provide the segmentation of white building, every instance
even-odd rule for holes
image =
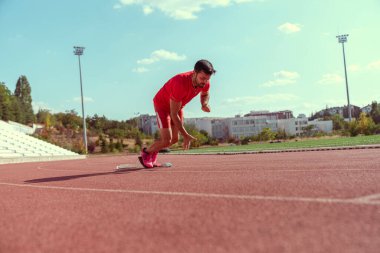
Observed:
[[[187,124],[194,125],[197,129],[206,131],[209,135],[210,136],[212,136],[212,122],[214,118],[185,118],[184,121]]]
[[[228,127],[229,133],[228,137],[238,138],[256,135],[260,134],[264,128],[269,128],[273,131],[277,131],[277,125],[275,121],[269,119],[265,116],[250,116],[248,117],[243,117],[227,118],[226,121]]]
[[[361,111],[367,114],[371,114],[370,113],[372,109],[372,105],[370,104],[366,106],[362,108],[361,107]]]
[[[292,136],[300,136],[305,133],[305,129],[310,125],[313,125],[312,132],[320,132],[331,133],[333,129],[333,124],[331,120],[325,121],[308,121],[307,117],[294,118],[284,119],[271,119],[269,120],[264,117],[244,117],[240,118],[226,119],[230,122],[229,127],[229,137],[239,138],[244,137],[253,136],[257,135],[262,132],[264,128],[269,128],[273,132],[277,132],[283,129],[287,135]]]
[[[333,130],[333,122],[331,120],[325,121],[313,120],[315,121],[310,121],[309,120],[308,125],[312,125],[314,126],[313,130],[327,133],[331,133]]]
[[[138,128],[144,133],[150,135],[154,135],[157,130],[158,132],[158,127],[157,123],[156,116],[151,116],[147,114],[143,114],[138,117]]]
[[[211,136],[218,139],[223,139],[228,138],[229,134],[229,127],[228,123],[226,119],[221,118],[219,119],[215,119],[211,121],[212,125],[212,134]]]
[[[310,125],[315,126],[310,130],[314,132],[321,131],[328,133],[332,132],[333,126],[332,121],[308,121],[308,118],[303,114],[299,115],[297,118],[291,117],[291,111],[284,111],[271,113],[267,111],[262,111],[258,112],[252,112],[242,117],[238,115],[232,118],[185,118],[185,123],[194,125],[199,130],[204,130],[211,136],[218,139],[239,138],[258,135],[266,128],[268,128],[273,132],[284,130],[287,135],[292,136],[299,136],[305,133],[305,129]],[[157,129],[156,116],[142,115],[139,118],[139,128],[143,130],[145,134],[154,134]]]

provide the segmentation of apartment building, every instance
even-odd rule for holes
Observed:
[[[332,132],[333,126],[332,121],[318,121],[320,120],[309,121],[307,117],[303,114],[300,115],[295,119],[291,111],[270,112],[268,111],[251,111],[250,113],[243,116],[237,115],[235,117],[227,118],[189,118],[185,119],[185,123],[194,125],[197,129],[206,131],[211,136],[218,139],[239,138],[257,135],[267,128],[274,132],[284,130],[287,135],[299,136],[305,133],[305,129],[310,125],[312,125],[311,131],[322,131],[327,133]],[[148,134],[154,134],[154,132],[158,130],[155,116],[141,115],[139,122],[139,128]]]
[[[252,111],[249,113],[244,115],[244,117],[251,117],[260,116],[264,116],[268,119],[285,119],[294,118],[292,112],[293,111],[287,110],[274,112],[270,112],[270,111],[265,110],[263,111]]]
[[[158,127],[156,117],[155,115],[153,116],[146,114],[142,114],[136,119],[138,119],[138,123],[137,124],[139,129],[144,133],[150,135],[154,135],[157,130],[158,132]]]
[[[372,110],[372,105],[370,104],[361,108],[361,111],[367,114],[371,114],[370,113]]]
[[[204,118],[185,118],[184,120],[185,124],[189,124],[194,125],[197,129],[206,131],[209,135],[210,136],[212,136],[212,126],[213,120],[216,118],[210,118],[206,117]]]
[[[267,127],[273,131],[277,131],[277,125],[275,119],[271,119],[264,115],[259,116],[255,116],[241,117],[238,116],[234,118],[228,118],[226,119],[229,131],[229,137],[238,138],[249,136],[257,135],[261,132]]]

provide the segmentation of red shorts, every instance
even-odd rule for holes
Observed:
[[[170,128],[174,125],[174,123],[171,118],[170,116],[170,112],[169,112],[162,110],[158,110],[155,108],[156,111],[157,123],[159,129]],[[178,113],[179,119],[180,117],[181,122],[183,122],[183,113],[182,108]]]

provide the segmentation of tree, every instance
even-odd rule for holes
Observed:
[[[117,143],[115,145],[115,149],[116,149],[120,152],[122,152],[124,150],[123,145],[123,140],[122,139],[118,139]]]
[[[113,143],[113,138],[110,138],[109,146],[109,150],[110,152],[114,152],[115,146],[114,141]]]
[[[331,115],[327,106],[326,107],[326,108],[323,112],[323,118],[324,120],[328,119]]]
[[[15,90],[14,95],[17,99],[20,104],[21,112],[20,123],[26,124],[31,123],[35,121],[32,105],[31,88],[26,76],[21,75],[17,81]]]
[[[352,136],[357,136],[360,132],[358,125],[358,121],[354,120],[348,123],[348,131],[351,137]]]
[[[11,114],[11,93],[5,84],[6,83],[0,82],[0,119],[3,120],[7,121],[11,119],[12,115]]]
[[[287,139],[287,137],[288,137],[286,132],[285,129],[279,129],[276,134],[275,138],[278,139]]]
[[[261,133],[257,136],[257,140],[261,141],[265,141],[272,140],[275,138],[276,134],[277,133],[271,132],[273,131],[269,128],[264,128]]]
[[[111,137],[118,139],[122,138],[126,135],[125,130],[118,128],[112,128],[107,131],[107,134]]]
[[[207,136],[206,136],[199,131],[197,129],[194,125],[185,124],[185,128],[187,132],[191,135],[197,139],[192,141],[191,142],[190,147],[201,147],[199,146],[206,144],[208,140]],[[205,132],[204,130],[203,133]],[[206,133],[207,135],[207,132]]]
[[[247,137],[242,137],[241,140],[241,145],[248,145],[251,140],[251,137],[249,136],[245,136]]]
[[[44,124],[46,129],[48,129],[53,125],[55,125],[55,121],[54,117],[50,112],[49,110],[43,109],[39,109],[38,113],[36,115],[36,119],[37,123]]]
[[[15,121],[21,123],[25,122],[24,121],[24,118],[22,110],[21,103],[15,96],[11,96],[11,115],[10,120]]]
[[[88,120],[89,127],[94,130],[97,134],[100,134],[105,132],[105,128],[107,120],[107,119],[104,115],[101,117],[99,117],[96,113],[94,116],[86,120],[87,122]]]
[[[371,108],[370,115],[375,123],[378,124],[380,124],[380,105],[376,102],[378,101],[373,101],[371,105]]]
[[[135,145],[140,147],[144,146],[143,145],[141,138],[141,134],[137,134],[135,137]]]
[[[109,147],[106,140],[103,136],[104,135],[100,135],[99,140],[101,148],[101,152],[104,153],[108,153],[109,151]]]
[[[344,120],[342,116],[338,114],[336,114],[330,117],[330,118],[333,122],[333,129],[335,130],[339,130],[344,129],[344,124],[345,126]]]
[[[303,135],[310,136],[312,136],[313,133],[314,125],[308,125],[305,127],[303,127]]]
[[[357,125],[359,133],[367,135],[373,134],[376,128],[376,126],[372,118],[367,116],[366,114],[362,112],[360,115],[359,120]]]
[[[69,110],[71,111],[67,111],[64,113],[59,113],[55,114],[56,120],[57,120],[57,124],[61,123],[65,128],[76,130],[80,128],[82,125],[82,121],[81,117],[79,117],[77,112],[74,110]]]

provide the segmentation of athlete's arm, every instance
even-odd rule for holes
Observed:
[[[181,108],[182,104],[181,102],[177,102],[171,99],[170,100],[170,116],[175,126],[183,136],[188,135],[188,134],[184,127],[178,114]]]
[[[210,96],[209,97],[209,93],[208,91],[206,92],[201,92],[200,99],[201,97],[201,100],[202,110],[206,112],[210,112],[211,110],[208,104]]]
[[[190,146],[190,144],[191,140],[195,140],[197,138],[195,138],[189,134],[187,132],[183,125],[179,116],[178,113],[180,111],[182,104],[181,102],[177,102],[171,99],[170,100],[170,116],[174,124],[182,135],[184,139],[184,141],[183,145],[184,149],[188,149]]]

